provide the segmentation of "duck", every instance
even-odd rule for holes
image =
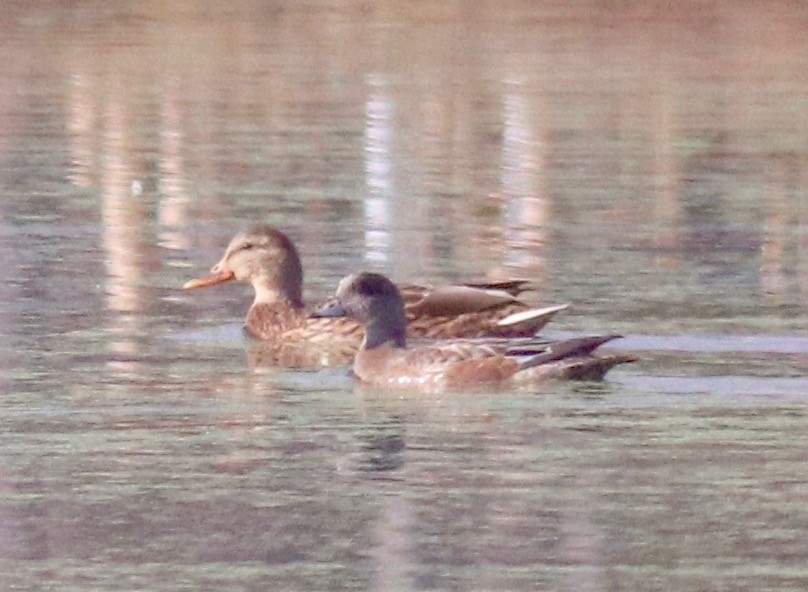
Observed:
[[[617,335],[587,336],[555,341],[541,340],[537,338],[507,339],[454,339],[408,347],[404,298],[394,283],[384,275],[371,272],[361,272],[342,278],[334,297],[312,314],[317,318],[351,318],[362,324],[366,334],[353,362],[353,373],[362,382],[376,387],[399,388],[415,388],[429,391],[462,388],[494,383],[517,382],[535,382],[557,379],[599,380],[616,364],[635,361],[634,357],[620,354],[597,355],[593,353],[599,346],[621,336]]]
[[[255,224],[233,237],[221,258],[208,273],[187,281],[182,288],[188,290],[234,281],[252,284],[254,299],[245,318],[245,331],[254,339],[267,342],[300,343],[339,343],[353,348],[352,355],[360,344],[364,333],[361,324],[350,318],[313,318],[303,298],[303,269],[298,251],[289,237],[277,228],[264,224]],[[496,282],[482,282],[434,287],[408,283],[401,288],[407,320],[406,332],[408,337],[433,339],[467,337],[532,337],[547,324],[555,314],[569,307],[568,303],[534,309],[517,298],[520,293],[533,287],[530,280],[515,279]]]

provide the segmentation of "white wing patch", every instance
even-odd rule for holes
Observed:
[[[568,308],[570,304],[563,304],[537,309],[532,309],[511,314],[501,319],[497,323],[498,326],[506,327],[521,324],[527,322],[559,312]]]

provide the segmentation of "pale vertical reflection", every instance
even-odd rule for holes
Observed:
[[[138,233],[143,214],[139,201],[133,194],[134,184],[133,171],[127,160],[126,135],[129,125],[124,106],[118,98],[125,93],[117,93],[113,90],[110,94],[108,111],[105,115],[105,134],[102,148],[103,162],[101,174],[103,239],[105,255],[107,308],[122,314],[115,315],[111,331],[120,338],[110,343],[111,349],[118,353],[134,354],[137,346],[132,338],[136,332],[136,312],[142,309],[142,295],[137,287],[141,282],[143,273],[140,264],[141,249]],[[123,362],[116,364],[116,371],[135,371],[134,365]]]
[[[162,98],[160,141],[160,187],[163,198],[159,204],[158,219],[161,231],[160,240],[167,248],[184,249],[191,246],[187,236],[177,230],[186,220],[189,201],[186,191],[186,183],[181,148],[183,140],[178,92],[174,85],[169,84]]]
[[[544,147],[533,128],[532,106],[518,83],[510,82],[504,97],[504,131],[503,135],[501,175],[502,193],[507,199],[503,220],[506,230],[505,241],[508,246],[505,264],[533,272],[539,272],[542,267],[541,246],[545,243],[544,229],[548,213],[548,206],[542,185]]]
[[[69,132],[68,149],[72,163],[72,169],[67,176],[70,181],[76,185],[83,187],[90,187],[94,184],[93,173],[93,140],[95,136],[93,132],[96,102],[91,91],[91,84],[83,74],[74,74],[71,79],[69,98],[69,111],[67,124]]]
[[[372,90],[366,103],[365,114],[365,180],[367,188],[367,196],[364,203],[365,227],[365,258],[374,263],[384,263],[389,260],[391,243],[389,226],[390,222],[391,199],[394,191],[392,158],[391,157],[391,121],[392,109],[389,96],[384,93],[383,82],[379,76],[371,75],[368,80]]]

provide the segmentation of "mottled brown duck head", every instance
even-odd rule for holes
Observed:
[[[183,289],[190,289],[217,284],[234,280],[251,284],[255,291],[255,303],[271,303],[283,299],[296,307],[303,307],[302,291],[303,273],[298,252],[288,237],[278,230],[267,225],[260,224],[252,226],[232,239],[219,262],[214,265],[208,274],[193,279],[184,284]]]
[[[392,281],[380,274],[369,272],[361,272],[345,277],[340,281],[334,298],[312,315],[319,318],[348,316],[362,324],[366,330],[366,348],[372,348],[392,340],[398,347],[405,347],[406,319],[403,299],[399,290]]]

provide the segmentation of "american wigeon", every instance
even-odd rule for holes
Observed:
[[[245,326],[248,333],[259,340],[310,341],[322,343],[330,340],[360,344],[363,332],[360,324],[349,318],[311,318],[303,299],[303,270],[297,250],[289,238],[279,230],[259,223],[234,236],[220,260],[207,274],[188,281],[182,288],[189,289],[213,285],[233,280],[252,284],[256,296],[247,314]],[[534,335],[558,312],[567,308],[567,304],[540,308],[531,308],[516,297],[519,292],[529,287],[526,280],[511,280],[500,282],[433,287],[410,285],[402,287],[408,336],[433,338],[490,336],[513,337]]]
[[[454,388],[506,381],[537,381],[555,378],[572,379],[601,379],[610,368],[619,363],[633,361],[633,357],[622,355],[593,355],[593,350],[619,335],[593,336],[550,342],[531,339],[451,340],[407,349],[404,299],[395,285],[386,277],[377,273],[362,272],[346,277],[341,281],[333,299],[313,314],[318,318],[352,318],[364,325],[366,334],[354,361],[354,374],[363,381],[376,386],[431,389]]]

